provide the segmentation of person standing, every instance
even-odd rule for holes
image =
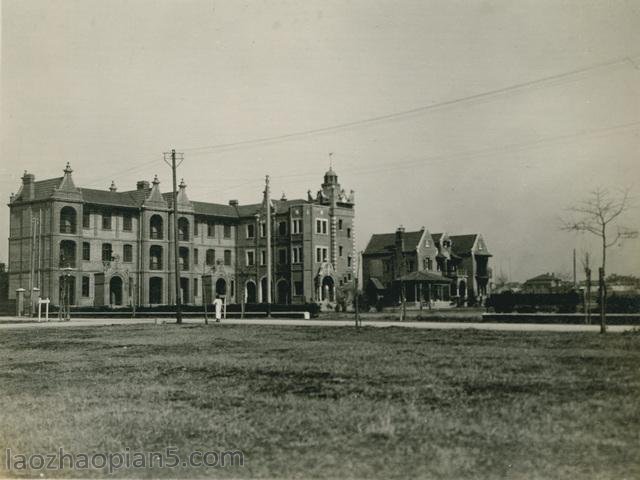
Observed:
[[[216,322],[220,323],[222,316],[222,309],[223,303],[219,296],[216,296],[216,297],[213,303],[215,311]]]

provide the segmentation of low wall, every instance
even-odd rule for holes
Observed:
[[[585,314],[578,314],[543,313],[483,313],[481,321],[489,323],[527,323],[550,324],[585,324]],[[640,325],[640,313],[628,314],[615,314],[611,313],[606,315],[606,323],[612,325]],[[591,324],[599,324],[599,317],[596,313],[591,315]]]

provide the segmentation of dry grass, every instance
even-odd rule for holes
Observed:
[[[183,455],[192,450],[243,450],[246,466],[221,469],[119,469],[113,476],[148,477],[218,476],[222,477],[511,478],[640,478],[640,408],[640,334],[507,333],[480,331],[442,331],[366,328],[359,332],[349,328],[222,326],[133,326],[4,331],[0,349],[0,449],[11,448],[14,453],[54,452],[61,446],[68,452],[153,451],[176,445]],[[52,471],[45,471],[45,476],[104,476],[105,471]],[[25,473],[4,471],[5,476]]]

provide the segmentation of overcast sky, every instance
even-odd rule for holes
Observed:
[[[517,281],[544,272],[570,273],[572,250],[599,252],[585,237],[559,232],[558,215],[564,207],[584,197],[594,187],[634,186],[640,195],[640,0],[600,1],[376,1],[167,1],[111,0],[45,1],[3,0],[2,5],[2,145],[0,161],[0,193],[5,201],[19,188],[23,169],[34,173],[37,180],[60,175],[69,160],[77,186],[107,188],[113,179],[121,190],[135,188],[135,181],[159,176],[163,190],[170,189],[170,171],[160,158],[170,147],[186,153],[180,171],[192,200],[256,202],[260,199],[264,174],[271,174],[274,195],[305,199],[308,188],[316,191],[328,166],[328,153],[333,151],[334,167],[344,188],[357,191],[357,247],[363,248],[372,233],[392,231],[401,223],[409,230],[425,226],[432,232],[483,233],[494,258],[494,272],[502,270]],[[497,93],[379,121],[312,134],[222,148],[199,148],[314,130],[484,94]],[[640,240],[613,249],[609,271],[639,274]],[[0,212],[0,230],[8,237],[8,207]],[[640,227],[640,209],[626,216],[625,224]],[[0,242],[0,261],[7,261],[7,240]]]

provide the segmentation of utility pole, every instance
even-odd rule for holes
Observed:
[[[576,263],[576,250],[574,247],[573,252],[573,284],[574,290],[577,289],[577,282]]]
[[[175,294],[176,316],[176,323],[181,325],[182,321],[180,290],[179,252],[178,235],[178,217],[177,194],[176,156],[180,154],[180,160],[178,166],[183,162],[183,153],[176,154],[175,149],[172,149],[170,153],[165,153],[165,162],[171,166],[172,170],[172,179],[173,189],[172,193],[173,213],[173,232],[174,254],[174,272]],[[170,164],[167,160],[168,155],[171,159]]]
[[[587,252],[585,256],[585,268],[586,284],[585,301],[585,305],[586,323],[591,325],[591,288],[592,284],[591,275],[591,271],[589,261],[589,253]]]
[[[29,292],[28,296],[29,300],[29,315],[32,316],[33,314],[33,305],[34,301],[33,296],[34,285],[35,269],[35,263],[36,259],[35,254],[36,234],[38,226],[38,220],[36,216],[32,216],[31,220],[30,245],[30,260],[29,283]]]
[[[271,304],[272,300],[271,295],[271,277],[272,273],[271,254],[271,219],[269,174],[268,176],[267,174],[265,184],[265,196],[266,218],[266,249],[267,255],[266,262],[267,298],[267,317],[271,317]]]

